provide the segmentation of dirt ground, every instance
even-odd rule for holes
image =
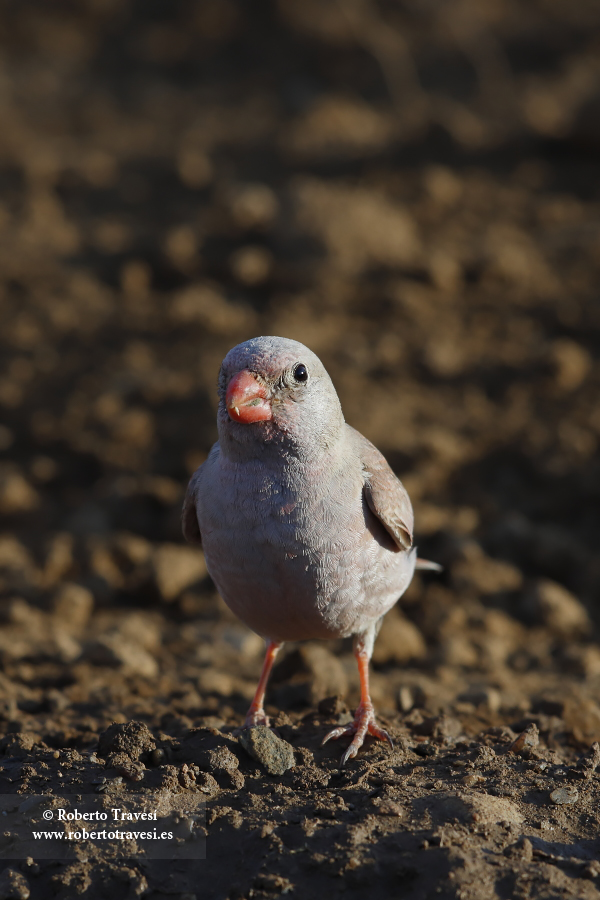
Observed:
[[[134,791],[172,806],[206,799],[206,860],[119,859],[112,850],[79,848],[74,860],[13,859],[14,836],[8,828],[0,835],[0,898],[238,900],[332,896],[387,898],[600,898],[600,757],[599,534],[600,130],[599,6],[590,0],[453,0],[441,4],[419,0],[256,0],[140,0],[4,3],[0,25],[0,514],[0,792],[8,796],[97,794],[123,804]],[[229,347],[259,333],[300,339],[322,357],[338,389],[347,419],[382,450],[411,493],[420,553],[443,564],[443,575],[420,575],[384,622],[373,662],[373,699],[396,748],[368,741],[358,757],[340,770],[341,742],[320,748],[321,737],[357,703],[357,675],[349,643],[289,646],[275,673],[267,702],[288,768],[274,775],[236,737],[260,670],[262,643],[227,611],[206,574],[202,553],[181,541],[179,515],[185,484],[215,439],[216,375]]]

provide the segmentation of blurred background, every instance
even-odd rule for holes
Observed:
[[[347,418],[383,451],[413,497],[420,552],[445,564],[443,577],[417,579],[380,637],[373,694],[392,709],[456,694],[475,678],[493,687],[463,696],[463,708],[528,709],[526,676],[537,690],[568,673],[582,682],[600,676],[600,651],[593,640],[600,575],[599,365],[600,309],[600,7],[592,0],[339,0],[85,0],[48,3],[4,2],[0,27],[0,410],[0,590],[3,730],[36,730],[57,744],[88,744],[106,723],[132,716],[182,729],[203,716],[219,721],[240,719],[260,664],[261,642],[228,614],[207,578],[201,553],[183,543],[178,519],[186,482],[215,439],[216,376],[227,349],[259,333],[298,338],[321,356],[338,389]],[[327,669],[302,650],[280,674],[279,706],[308,704],[355,683],[347,648],[333,645],[330,682],[315,688],[315,672]],[[581,739],[600,729],[598,706],[576,725]]]

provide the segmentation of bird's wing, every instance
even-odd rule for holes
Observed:
[[[364,494],[369,508],[379,520],[394,540],[400,550],[409,551],[413,543],[413,528],[414,522],[412,506],[407,491],[392,470],[384,457],[373,444],[357,431],[348,426],[353,433],[352,438],[358,450],[363,469],[364,481]]]
[[[194,543],[201,544],[201,534],[197,516],[196,505],[196,493],[198,486],[200,468],[198,469],[192,477],[188,485],[184,501],[182,512],[182,529],[185,539],[190,543]]]

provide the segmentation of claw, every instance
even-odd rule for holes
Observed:
[[[262,709],[255,712],[251,711],[246,716],[244,727],[266,726],[270,726],[270,719]]]
[[[345,735],[354,735],[349,746],[342,756],[339,766],[343,767],[348,760],[355,757],[363,744],[365,737],[369,734],[383,741],[387,741],[393,750],[394,745],[391,736],[377,725],[372,707],[358,706],[353,722],[345,726],[340,726],[328,732],[323,739],[321,745],[322,746],[332,739],[337,739]]]
[[[234,729],[233,735],[237,737],[246,729],[250,727],[263,726],[269,727],[270,723],[269,717],[265,714],[264,710],[258,710],[257,712],[249,711],[245,719],[244,725]]]
[[[260,726],[264,726],[269,727],[270,721],[264,710],[264,701],[265,691],[269,675],[276,656],[282,644],[272,641],[268,641],[266,653],[261,674],[254,698],[246,716],[244,725],[240,728],[235,729],[234,735],[238,736],[246,728]]]

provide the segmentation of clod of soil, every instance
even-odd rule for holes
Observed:
[[[112,754],[121,754],[132,760],[138,760],[141,755],[155,749],[155,741],[147,726],[143,722],[132,721],[123,724],[117,723],[110,726],[100,734],[98,741],[98,754],[102,757],[108,757]]]

